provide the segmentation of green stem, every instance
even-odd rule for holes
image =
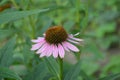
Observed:
[[[63,80],[63,58],[62,60],[59,56],[59,60],[60,72],[60,80]]]

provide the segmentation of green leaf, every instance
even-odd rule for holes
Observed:
[[[111,23],[103,24],[98,28],[96,29],[95,34],[96,32],[96,37],[100,38],[104,36],[106,32],[114,32],[116,24],[117,23],[113,22]]]
[[[0,49],[0,66],[9,66],[11,63],[13,59],[13,47],[14,49],[16,39],[14,38],[13,38],[9,40],[4,47]]]
[[[120,73],[116,73],[118,74],[113,74],[100,79],[98,80],[115,80],[120,79]]]
[[[83,79],[84,80],[95,80],[93,79],[86,74],[82,69],[80,73],[80,74]]]
[[[51,9],[47,8],[49,9],[36,10],[24,11],[17,11],[6,13],[4,13],[0,14],[0,24],[5,23],[12,21],[16,21],[15,20],[23,18],[28,16],[31,15],[39,13],[43,13],[49,11]]]
[[[119,61],[120,55],[112,55],[109,60],[109,61],[106,66],[105,65],[102,69],[102,73],[101,77],[102,77],[108,74],[108,72],[117,73],[120,71],[120,59]],[[113,53],[116,54],[117,54],[117,52]],[[118,51],[118,53],[119,53],[119,52]]]
[[[102,13],[102,14],[96,17],[96,22],[94,23],[101,23],[102,24],[108,21],[111,21],[118,17],[119,17],[119,13],[115,11],[111,10],[109,10]],[[110,13],[112,14],[109,14]]]
[[[60,73],[60,69],[58,64],[54,58],[52,57],[48,57],[50,58],[46,58],[44,59],[45,63],[52,74],[57,76],[59,80],[60,77],[59,74]]]
[[[74,22],[69,20],[70,21],[65,22],[63,25],[64,27],[67,31],[68,33],[72,27],[73,27],[75,23]]]
[[[48,73],[47,68],[44,63],[41,63],[36,66],[34,68],[32,72],[28,74],[28,76],[24,79],[27,80],[43,80],[43,79],[46,75],[47,71]]]
[[[88,52],[92,54],[95,54],[96,57],[93,58],[103,58],[103,54],[101,54],[101,52],[97,46],[94,42],[93,40],[88,39],[87,38],[86,43],[86,47],[83,48],[83,52],[87,53]],[[88,43],[87,41],[87,39],[89,41]]]
[[[38,31],[38,34],[43,34],[52,24],[53,20],[49,18],[44,17],[43,20],[45,20],[45,23],[48,23],[44,25],[41,30]],[[41,23],[41,22],[40,21],[40,23]]]
[[[0,39],[6,38],[7,37],[13,34],[14,32],[14,30],[10,29],[3,29],[5,30],[0,30]]]
[[[17,74],[8,68],[2,67],[0,67],[0,77],[6,78],[10,78],[18,80],[22,80]]]
[[[3,0],[0,2],[0,6],[6,3],[8,0]]]
[[[79,60],[78,63],[72,67],[73,68],[69,71],[68,72],[66,75],[64,80],[76,80],[79,75],[79,74],[81,70],[81,62]]]

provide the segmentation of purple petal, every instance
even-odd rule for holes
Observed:
[[[76,36],[80,34],[79,32],[75,34],[73,35]]]
[[[45,43],[36,53],[38,54],[43,52],[48,46],[48,43]]]
[[[66,39],[69,41],[75,44],[79,44],[79,42],[74,41],[70,39]]]
[[[36,50],[40,48],[45,42],[43,39],[41,42],[33,45],[32,46],[31,50]]]
[[[58,57],[58,49],[56,45],[53,45],[53,57],[56,58]]]
[[[42,37],[38,37],[38,39],[34,39],[30,41],[33,41],[31,42],[38,43],[44,40],[44,38]]]
[[[50,50],[50,46],[51,47],[48,43],[47,45],[43,51],[41,53],[40,57],[47,56],[48,56],[47,52],[48,54]]]
[[[79,52],[79,49],[77,47],[72,44],[68,42],[64,42],[65,46],[67,46],[67,49],[68,47],[71,51],[78,52]]]
[[[48,52],[44,51],[40,54],[40,57],[42,57],[46,56],[46,53]]]
[[[48,48],[48,50],[46,56],[48,57],[52,55],[53,49],[53,45],[50,45]]]
[[[70,51],[65,44],[65,42],[63,42],[62,45],[66,51],[70,52]]]
[[[45,32],[43,35],[44,36],[46,36]]]
[[[58,44],[58,46],[59,56],[62,58],[64,58],[65,53],[64,49],[61,44]]]
[[[70,35],[69,34],[69,38],[79,42],[83,41],[83,39],[75,38],[74,36]]]

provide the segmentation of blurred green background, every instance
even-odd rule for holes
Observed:
[[[100,80],[120,80],[120,75],[117,75],[117,73],[120,73],[120,0],[0,0],[0,80],[3,80],[2,77],[5,80],[17,80],[15,79],[21,80],[20,77],[24,80],[57,80],[48,70],[46,66],[48,65],[43,65],[45,62],[40,59],[39,56],[34,54],[35,52],[30,51],[31,46],[32,44],[30,40],[39,37],[37,36],[42,36],[45,31],[50,27],[56,25],[61,25],[66,29],[68,33],[73,34],[79,33],[81,34],[76,37],[84,39],[84,44],[83,42],[82,46],[78,46],[81,51],[79,52],[81,53],[70,53],[68,56],[66,53],[64,60],[64,74],[67,74],[67,71],[76,63],[80,61],[81,63],[79,69],[81,70],[78,76],[73,80],[99,80],[100,77],[101,79]],[[103,78],[104,77],[105,77],[108,76],[108,78]],[[50,63],[54,65],[56,64],[52,63]],[[69,79],[72,80],[74,79]]]

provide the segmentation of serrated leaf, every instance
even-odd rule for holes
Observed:
[[[98,80],[115,80],[120,79],[120,73],[116,73],[118,74],[113,74],[100,79]]]
[[[17,74],[8,68],[2,67],[0,67],[0,77],[7,78],[15,79],[18,80],[22,80]]]
[[[60,69],[58,64],[54,58],[52,57],[48,57],[50,58],[46,58],[44,59],[45,63],[52,74],[56,75],[58,78],[59,79],[60,79],[59,72],[60,74]]]
[[[72,67],[72,68],[66,75],[64,79],[65,80],[76,80],[79,75],[79,74],[81,70],[81,62],[79,60],[78,63]]]
[[[51,9],[47,8],[49,9],[36,10],[24,11],[17,11],[6,13],[4,13],[0,14],[0,24],[5,23],[12,21],[16,21],[15,20],[23,18],[28,16],[31,15],[39,13],[43,13],[49,11]]]
[[[11,64],[13,57],[12,59],[13,53],[13,49],[15,45],[15,40],[17,39],[13,38],[11,39],[7,42],[5,46],[0,49],[0,66],[9,66]]]

